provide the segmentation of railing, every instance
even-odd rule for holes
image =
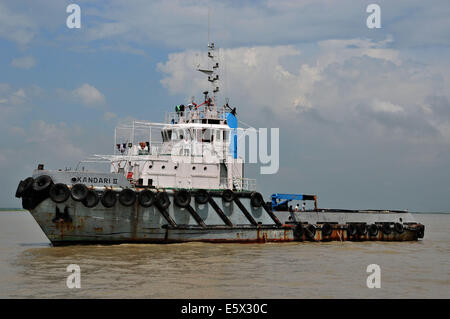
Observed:
[[[233,184],[239,192],[244,190],[247,191],[256,191],[256,179],[243,178],[239,177],[234,177],[233,180]]]
[[[224,110],[220,111],[194,109],[190,110],[188,108],[182,112],[167,112],[165,115],[165,123],[173,124],[184,123],[196,122],[205,119],[219,119],[223,120],[227,118]]]

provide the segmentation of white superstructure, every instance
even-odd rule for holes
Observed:
[[[207,46],[210,68],[197,70],[206,74],[211,85],[210,91],[203,92],[204,102],[198,105],[192,101],[188,106],[181,105],[176,107],[176,112],[166,113],[164,123],[159,123],[135,121],[125,125],[119,125],[115,130],[114,155],[97,155],[83,162],[96,161],[110,161],[110,172],[124,174],[131,184],[140,187],[202,189],[256,190],[255,180],[244,178],[244,160],[237,156],[237,120],[235,116],[236,111],[226,104],[219,107],[216,103],[216,94],[219,90],[218,82],[219,78],[218,72],[219,64],[215,59],[215,48],[213,42]]]

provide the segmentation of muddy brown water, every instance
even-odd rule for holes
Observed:
[[[29,212],[0,212],[0,298],[7,298],[328,298],[450,298],[450,214],[415,214],[416,219],[425,225],[425,238],[417,242],[362,242],[227,244],[195,243],[162,245],[158,244],[137,244],[52,247]],[[68,289],[66,283],[68,273],[65,268],[70,264],[78,264],[81,270],[81,289]],[[381,288],[369,289],[366,284],[367,276],[367,265],[376,263],[381,267]]]

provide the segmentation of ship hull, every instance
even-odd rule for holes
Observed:
[[[248,194],[242,194],[233,202],[225,202],[218,193],[212,194],[209,202],[205,204],[191,203],[188,208],[177,207],[174,203],[173,192],[168,192],[171,205],[164,210],[156,205],[145,208],[136,203],[127,207],[117,203],[114,207],[106,208],[100,202],[96,207],[88,208],[82,203],[69,198],[66,202],[57,204],[48,197],[29,211],[53,245],[94,244],[206,242],[215,243],[254,243],[308,241],[413,241],[423,237],[423,226],[414,221],[413,215],[406,212],[365,212],[332,210],[303,212],[272,212],[267,204],[256,208],[252,207]],[[378,225],[378,230],[376,234],[349,231],[348,224],[361,225]],[[324,223],[330,224],[331,230],[327,234],[322,230]],[[402,231],[398,232],[393,228],[396,223],[402,223]],[[383,232],[383,224],[390,224],[389,232]],[[68,212],[65,216],[58,212]],[[312,232],[307,228],[314,226]],[[192,211],[198,215],[194,218]]]

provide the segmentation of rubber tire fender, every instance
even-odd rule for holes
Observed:
[[[359,236],[363,236],[367,235],[368,231],[367,225],[364,223],[357,225],[357,232]]]
[[[76,184],[72,186],[71,195],[71,196],[74,201],[82,201],[87,197],[89,189],[88,189],[86,185],[82,184]]]
[[[404,232],[404,228],[403,224],[397,222],[397,223],[394,224],[394,229],[396,233],[401,234]]]
[[[184,190],[179,190],[174,193],[174,203],[179,207],[185,208],[189,206],[190,205],[191,197],[190,193],[188,191]]]
[[[104,207],[109,208],[114,207],[117,201],[117,193],[110,189],[109,189],[102,193],[101,202]]]
[[[147,189],[140,192],[139,191],[138,197],[138,201],[141,206],[147,208],[147,207],[151,207],[154,204],[155,200],[155,193],[150,190]]]
[[[32,187],[34,191],[39,192],[43,192],[49,189],[53,183],[51,177],[47,175],[40,175],[35,179],[33,184]]]
[[[253,192],[250,198],[251,206],[257,208],[261,207],[264,203],[264,200],[261,194],[257,192]]]
[[[58,183],[51,186],[49,193],[50,198],[56,203],[61,203],[65,202],[69,198],[71,193],[69,189],[66,184],[60,183]]]
[[[16,192],[15,197],[19,198],[27,194],[31,189],[34,182],[34,179],[31,177],[29,177],[22,181],[21,180],[17,188]]]
[[[390,223],[386,222],[387,223],[383,223],[382,228],[383,233],[386,235],[388,235],[392,233],[392,230],[390,226]]]
[[[369,235],[373,237],[377,236],[379,231],[378,226],[375,224],[371,224],[370,226],[369,224],[368,231]]]
[[[124,206],[132,206],[136,201],[136,194],[133,190],[129,188],[124,188],[126,189],[122,189],[119,194],[119,202]]]
[[[195,201],[199,204],[206,204],[209,200],[209,193],[205,190],[203,189],[201,189],[197,191],[195,195]]]
[[[304,229],[302,224],[300,223],[298,223],[295,227],[293,233],[294,231],[294,238],[301,239],[305,231],[305,229]]]
[[[168,195],[167,192],[163,191],[164,192],[158,192],[155,197],[155,201],[159,207],[163,209],[166,209],[170,206],[170,202],[171,203]]]
[[[95,207],[98,203],[100,199],[96,191],[89,189],[87,195],[82,202],[85,207],[90,208]]]
[[[425,226],[423,225],[419,225],[416,229],[417,238],[423,238],[424,236]]]
[[[347,236],[355,236],[357,231],[355,225],[353,224],[347,224]]]
[[[316,233],[316,229],[315,225],[311,224],[309,224],[306,228],[306,229],[305,233],[308,239],[314,239]]]
[[[332,224],[326,223],[324,223],[321,228],[321,232],[322,236],[330,236],[332,233],[333,229],[331,225]]]
[[[226,202],[232,202],[234,199],[235,195],[233,191],[229,189],[227,189],[222,192],[222,199]]]

